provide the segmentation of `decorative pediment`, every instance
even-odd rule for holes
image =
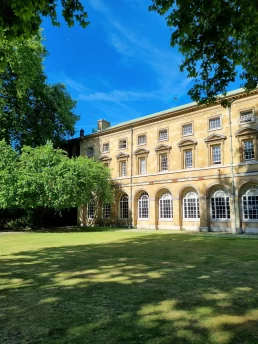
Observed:
[[[248,135],[252,134],[250,135],[256,135],[258,132],[258,130],[254,128],[248,127],[240,129],[235,133],[236,138],[237,137],[240,136]]]
[[[144,154],[148,154],[149,152],[149,150],[143,148],[139,148],[135,150],[134,153],[135,155]]]
[[[181,140],[178,144],[178,147],[181,147],[179,148],[192,145],[196,145],[197,143],[197,141],[187,138],[189,139],[185,139]]]
[[[215,133],[209,136],[205,139],[204,140],[206,143],[215,141],[224,140],[227,138],[225,135],[215,134]]]
[[[159,144],[161,145],[158,145],[155,149],[156,152],[168,150],[171,150],[172,147],[168,145],[164,144]]]
[[[129,154],[121,152],[120,153],[116,155],[117,160],[118,159],[127,158],[129,157]]]
[[[101,155],[99,158],[99,160],[103,162],[106,161],[111,161],[112,159],[112,158],[106,155]]]

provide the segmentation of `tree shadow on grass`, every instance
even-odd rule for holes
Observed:
[[[1,343],[145,343],[151,344],[184,343],[258,343],[258,258],[257,241],[223,238],[212,238],[164,235],[136,237],[107,243],[44,248],[37,250],[23,251],[2,257],[0,271],[1,284],[0,303],[0,333]]]

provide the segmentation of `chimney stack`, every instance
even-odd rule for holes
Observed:
[[[100,119],[99,121],[98,119],[98,130],[101,131],[106,129],[110,127],[110,122],[104,119]]]
[[[80,138],[83,138],[84,136],[84,130],[82,128],[80,131]]]

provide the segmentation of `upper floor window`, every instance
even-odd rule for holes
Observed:
[[[254,122],[254,113],[252,109],[248,110],[242,111],[240,113],[240,124],[248,123],[253,122]]]
[[[186,124],[182,126],[182,134],[183,136],[192,135],[193,133],[193,128],[192,123],[188,123],[190,124]]]
[[[86,154],[88,157],[92,157],[94,154],[94,148],[92,147],[88,147],[87,150]]]
[[[138,145],[142,145],[146,144],[147,140],[146,135],[144,134],[140,135],[138,137]]]
[[[185,150],[184,153],[184,168],[192,168],[193,166],[193,160],[192,149],[188,149],[190,150]]]
[[[211,118],[209,120],[209,130],[221,129],[221,117],[219,116]]]
[[[102,149],[103,152],[109,152],[109,143],[104,143]]]
[[[212,163],[215,164],[221,164],[221,145],[213,145],[215,146],[211,146],[212,152]]]
[[[119,142],[119,149],[126,149],[127,147],[127,140],[125,139],[120,139]]]
[[[139,163],[139,174],[146,174],[146,158],[144,157],[140,157],[138,161]]]
[[[126,160],[122,160],[124,161],[120,161],[120,172],[119,170],[120,177],[125,177],[127,175],[127,171]]]
[[[168,155],[167,153],[163,153],[159,155],[159,170],[160,172],[165,171],[169,170],[168,169]]]
[[[254,146],[253,140],[246,140],[243,142],[244,148],[244,160],[246,161],[250,160],[254,160],[255,159],[255,155]]]
[[[163,130],[159,130],[158,136],[159,140],[160,141],[167,140],[168,138],[168,130],[166,129],[161,129]]]

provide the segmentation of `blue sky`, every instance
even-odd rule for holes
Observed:
[[[72,97],[77,100],[76,112],[81,118],[76,127],[76,137],[81,128],[85,129],[85,134],[90,133],[98,119],[104,118],[110,121],[112,125],[128,120],[191,102],[187,94],[192,85],[192,81],[187,78],[185,73],[181,73],[178,66],[183,58],[176,48],[170,48],[170,31],[162,17],[155,13],[147,11],[152,0],[82,0],[89,16],[90,26],[84,29],[77,25],[69,29],[60,16],[61,28],[53,27],[47,18],[43,22],[45,41],[49,54],[45,61],[45,70],[50,83],[63,82]]]

